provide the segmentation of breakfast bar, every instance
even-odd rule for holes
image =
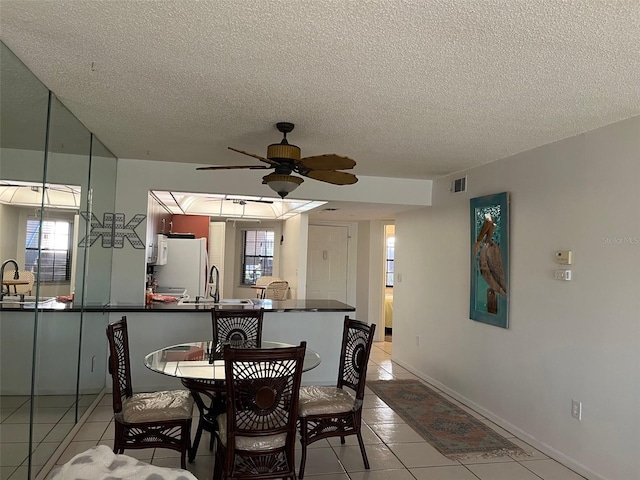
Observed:
[[[42,347],[38,354],[50,361],[39,365],[40,389],[39,394],[68,394],[75,390],[75,373],[71,375],[67,364],[64,360],[78,340],[78,325],[82,322],[83,337],[94,339],[83,343],[80,362],[80,383],[84,389],[99,391],[110,383],[103,351],[107,340],[105,333],[107,324],[127,315],[131,361],[131,373],[138,391],[181,388],[180,380],[152,372],[144,366],[144,358],[149,353],[171,345],[200,341],[212,336],[211,304],[154,303],[150,305],[112,304],[98,304],[75,307],[73,303],[63,303],[49,299],[41,302],[4,302],[0,304],[2,348],[0,352],[2,357],[3,395],[24,395],[30,392],[31,363],[10,361],[21,356],[20,347],[31,343],[35,332],[38,337],[56,338],[56,342],[39,342]],[[305,339],[309,348],[318,353],[322,359],[321,365],[303,374],[303,384],[334,384],[337,372],[344,315],[352,315],[356,308],[335,300],[269,300],[251,299],[249,303],[222,305],[218,308],[265,308],[262,338],[296,345]],[[38,330],[34,329],[33,315],[37,304]]]

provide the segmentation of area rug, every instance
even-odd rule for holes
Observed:
[[[495,457],[507,455],[526,456],[527,454],[519,447],[497,433],[486,425],[418,380],[380,380],[378,381],[367,381],[366,385],[374,392],[420,435],[441,453],[451,459],[460,460],[484,457]]]

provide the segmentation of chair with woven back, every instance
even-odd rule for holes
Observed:
[[[264,296],[266,287],[273,281],[281,281],[280,277],[272,276],[262,276],[257,279],[255,283],[255,287],[263,287],[257,291],[257,298],[265,298]]]
[[[213,347],[212,355],[222,357],[222,347],[226,342],[251,348],[257,348],[261,344],[264,309],[254,310],[232,309],[220,309],[216,307],[212,311]],[[214,433],[217,428],[216,417],[225,411],[225,391],[224,382],[189,379],[183,379],[182,384],[190,390],[200,414],[196,433],[189,454],[189,461],[194,461],[203,431],[211,433],[209,445],[209,451],[213,450]]]
[[[367,366],[373,342],[376,325],[352,319],[345,315],[337,384],[336,387],[324,386],[305,386],[301,388],[299,402],[299,418],[300,438],[302,447],[300,467],[298,477],[303,480],[308,445],[324,438],[339,436],[343,445],[345,441],[345,436],[356,434],[365,468],[369,470],[369,464],[361,432],[361,421]]]
[[[266,299],[283,300],[287,299],[289,290],[289,285],[287,281],[279,280],[281,281],[273,281],[268,284],[265,290],[264,294],[264,298]]]
[[[114,453],[124,453],[124,449],[166,448],[181,452],[181,468],[186,469],[186,455],[189,450],[193,403],[188,391],[183,390],[163,391],[147,393],[133,393],[131,376],[126,315],[120,320],[108,325],[107,332],[110,353],[109,362],[109,372],[112,376],[114,421],[115,425]]]
[[[257,479],[296,478],[294,456],[299,393],[306,342],[302,341],[299,346],[273,349],[245,349],[225,345],[224,353],[227,403],[226,412],[217,417],[218,429],[216,435],[216,456],[213,479],[218,480],[223,477],[236,480]]]

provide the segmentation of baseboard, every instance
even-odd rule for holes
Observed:
[[[393,358],[393,361],[421,379],[439,389],[466,406],[479,413],[500,427],[515,435],[515,436],[529,444],[549,457],[555,460],[579,474],[590,480],[608,480],[607,478],[595,472],[547,444],[539,440],[515,425],[498,416],[435,379],[423,373],[411,365]]]

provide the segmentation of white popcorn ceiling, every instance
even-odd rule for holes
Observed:
[[[327,153],[345,154],[359,162],[353,172],[360,175],[430,179],[479,165],[640,114],[640,0],[405,0],[295,0],[0,1],[1,39],[117,157],[208,164],[249,164],[253,160],[226,149],[228,145],[265,156],[267,145],[281,140],[274,123],[285,120],[297,124],[288,140],[301,147],[303,156]]]

